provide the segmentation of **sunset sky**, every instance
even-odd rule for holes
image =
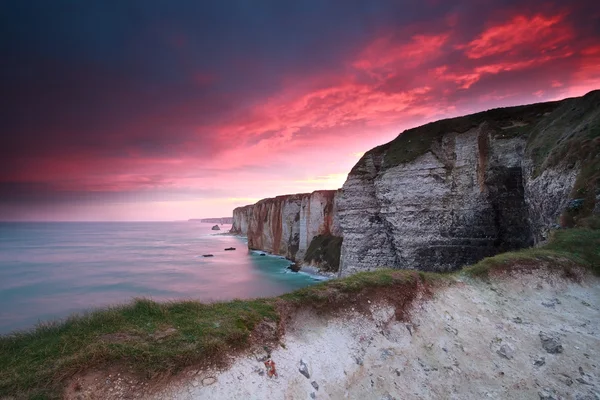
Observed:
[[[136,0],[82,1],[78,0],[0,1],[0,124],[0,220],[171,220],[231,215],[232,208],[275,195],[341,187],[349,170],[366,150],[395,138],[402,130],[431,121],[497,107],[579,96],[600,87],[600,2],[596,0],[565,1],[417,0],[184,1]]]

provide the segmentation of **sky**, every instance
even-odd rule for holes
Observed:
[[[600,87],[600,5],[599,1],[483,0],[368,0],[237,1],[159,0],[0,0],[0,220],[55,221],[177,220],[231,215],[232,208],[277,195],[341,187],[350,169],[368,149],[394,139],[402,130],[435,120],[493,108],[579,96]]]

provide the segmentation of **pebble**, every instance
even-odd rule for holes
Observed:
[[[497,349],[497,354],[504,358],[508,359],[509,360],[513,358],[514,354],[514,350],[508,345],[502,345],[498,351]]]
[[[216,379],[212,377],[204,378],[202,382],[204,386],[208,386],[214,384],[216,381]]]
[[[552,354],[563,353],[563,348],[561,344],[559,339],[543,332],[539,332],[539,336],[542,343],[542,346],[548,353]]]
[[[550,389],[545,388],[538,392],[538,393],[540,400],[557,400],[557,398],[553,395],[553,391]]]
[[[309,373],[308,366],[302,358],[300,361],[300,363],[299,372],[303,375],[308,379],[310,379],[310,375]]]
[[[545,363],[545,357],[540,357],[540,358],[534,361],[534,366],[543,366]]]
[[[541,303],[544,306],[550,308],[555,308],[556,305],[561,304],[560,300],[558,298],[555,298],[551,299]]]
[[[319,386],[317,382],[316,381],[312,381],[311,384],[313,387],[314,388],[318,391],[319,390]]]

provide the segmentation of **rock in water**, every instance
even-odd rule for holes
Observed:
[[[214,257],[214,255],[212,254],[204,254],[203,257]]]
[[[299,272],[300,268],[296,263],[293,263],[291,264],[286,268],[294,272]]]
[[[234,247],[228,247],[230,248],[226,248],[223,250],[228,251],[232,251],[237,249]]]
[[[303,375],[308,379],[310,379],[310,376],[307,364],[301,358],[300,363],[299,372]]]
[[[220,230],[220,229],[219,225],[215,225],[210,229],[215,230]]]
[[[542,347],[549,353],[554,354],[561,353],[563,352],[563,348],[558,338],[554,337],[543,332],[540,332],[539,335],[542,343]]]

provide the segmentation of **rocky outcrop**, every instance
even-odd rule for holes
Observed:
[[[337,201],[338,191],[316,191],[312,193],[278,196],[274,198],[264,199],[252,205],[236,208],[233,212],[233,224],[231,232],[248,236],[248,248],[262,250],[284,256],[299,263],[304,262],[304,256],[314,238],[320,235],[324,235],[336,237],[341,236],[337,214]]]
[[[578,99],[493,110],[464,117],[440,121],[406,131],[393,141],[367,152],[350,173],[338,201],[340,225],[344,236],[341,254],[341,275],[382,267],[430,270],[452,270],[500,252],[529,246],[546,239],[548,228],[557,223],[574,191],[585,194],[583,211],[595,209],[598,190],[598,134],[600,130],[600,92],[596,91]],[[583,165],[584,159],[597,167]]]

